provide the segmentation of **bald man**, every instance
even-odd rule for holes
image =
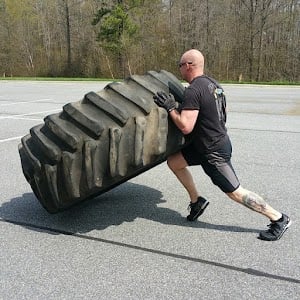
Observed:
[[[231,163],[232,145],[225,126],[226,118],[226,101],[223,89],[217,81],[209,77],[204,74],[204,58],[202,53],[195,49],[191,49],[183,54],[180,60],[179,66],[182,78],[188,82],[189,84],[184,93],[184,99],[182,104],[179,109],[176,109],[176,104],[173,96],[159,92],[154,96],[154,100],[157,105],[166,109],[170,117],[176,125],[186,137],[189,143],[187,147],[175,154],[170,156],[167,161],[169,167],[187,191],[190,198],[190,213],[187,217],[187,221],[195,221],[204,211],[209,203],[198,191],[196,187],[188,166],[201,165],[204,171],[211,179],[213,183],[217,186],[233,200],[265,216],[270,219],[271,223],[268,230],[260,232],[258,238],[263,240],[272,241],[280,239],[281,237],[291,224],[290,218],[286,215],[276,210],[266,203],[262,197],[253,192],[247,190],[242,187]]]

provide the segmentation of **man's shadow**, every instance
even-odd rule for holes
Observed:
[[[45,211],[39,203],[33,193],[27,193],[20,197],[16,197],[5,203],[0,208],[0,217],[5,221],[22,225],[33,230],[43,230],[48,228],[60,231],[76,233],[86,233],[95,230],[102,230],[115,225],[119,225],[125,222],[132,222],[138,218],[142,218],[169,225],[208,229],[213,230],[236,232],[258,232],[258,230],[226,225],[206,223],[199,220],[195,222],[189,222],[180,213],[168,208],[158,206],[166,202],[163,198],[162,193],[155,189],[134,183],[126,182],[110,191],[97,197],[78,204],[65,211],[55,214],[50,214]]]

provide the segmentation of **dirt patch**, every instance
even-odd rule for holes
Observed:
[[[287,115],[300,115],[300,104],[296,104],[293,108],[286,112]]]

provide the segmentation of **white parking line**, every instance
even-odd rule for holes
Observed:
[[[0,120],[3,119],[13,119],[21,117],[33,115],[38,114],[44,114],[52,112],[58,112],[62,110],[60,109],[54,109],[52,110],[42,111],[29,113],[25,114],[12,115],[8,116],[0,116]]]
[[[8,103],[0,104],[0,106],[6,106],[15,105],[22,104],[33,103],[37,102],[50,101],[54,99],[46,98],[45,99],[41,99],[28,101],[12,102]],[[6,100],[9,101],[9,100],[10,99]]]
[[[17,136],[19,137],[14,137],[0,140],[0,144],[1,143],[17,140],[20,139],[24,136]]]
[[[17,120],[25,120],[29,121],[27,120],[32,121],[42,121],[44,117],[37,118],[21,117],[12,117],[8,119]],[[0,119],[1,121],[1,116]]]

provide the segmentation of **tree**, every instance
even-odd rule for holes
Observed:
[[[107,4],[99,9],[92,23],[94,26],[100,23],[100,30],[97,39],[104,51],[116,56],[118,64],[118,69],[122,72],[117,72],[118,75],[122,74],[124,76],[125,73],[124,58],[126,55],[126,50],[130,43],[136,35],[138,30],[138,26],[133,22],[129,15],[129,11],[135,8],[139,3],[139,1],[128,1],[127,5],[124,1],[117,0],[119,1],[110,8]],[[130,65],[128,62],[128,69],[130,74]],[[115,76],[111,72],[112,77]]]
[[[180,76],[177,64],[181,54],[189,48],[197,48],[204,53],[206,60],[206,72],[221,80],[245,80],[260,81],[281,80],[300,81],[300,32],[299,28],[300,10],[299,0],[160,0],[0,0],[0,74],[28,76],[126,77],[128,74],[141,73],[151,70],[166,69]]]

